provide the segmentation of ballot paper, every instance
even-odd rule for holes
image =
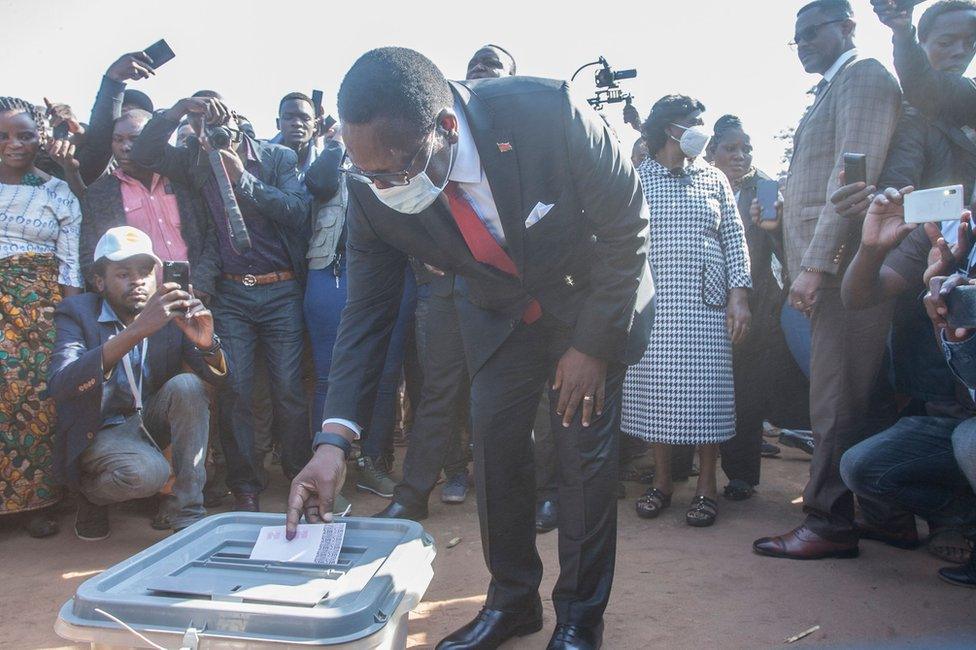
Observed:
[[[257,540],[250,554],[250,560],[307,563],[330,565],[337,563],[345,534],[346,523],[330,523],[328,524],[311,524],[299,525],[294,538],[290,541],[286,539],[285,526],[272,526],[262,527]]]

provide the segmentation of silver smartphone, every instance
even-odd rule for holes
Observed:
[[[905,196],[904,201],[904,207],[905,223],[920,223],[950,221],[958,221],[964,208],[963,185],[954,185],[924,190],[916,190]]]

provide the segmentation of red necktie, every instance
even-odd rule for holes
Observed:
[[[469,202],[458,189],[457,183],[452,181],[445,189],[452,215],[463,237],[475,260],[493,267],[509,275],[518,276],[518,271],[514,262],[488,230]],[[533,299],[527,306],[523,314],[523,321],[527,324],[532,324],[541,317],[542,311],[538,301]]]

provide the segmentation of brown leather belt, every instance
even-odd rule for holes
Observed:
[[[279,271],[260,275],[247,274],[243,275],[238,275],[223,273],[222,278],[240,283],[245,286],[250,287],[270,284],[282,281],[291,280],[295,278],[295,274],[291,271]]]

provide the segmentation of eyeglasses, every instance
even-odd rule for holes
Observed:
[[[428,136],[418,150],[412,157],[408,165],[404,170],[397,172],[387,172],[373,173],[362,170],[352,162],[347,152],[344,156],[339,168],[340,172],[345,174],[349,178],[367,184],[373,184],[377,182],[389,186],[407,186],[410,181],[410,171],[415,168],[422,153],[429,148],[431,153],[428,157],[428,163],[432,154],[433,146],[433,140]],[[431,135],[437,130],[435,128]]]
[[[795,33],[793,40],[788,43],[788,47],[795,49],[800,43],[812,41],[818,34],[820,29],[825,26],[838,23],[845,22],[849,18],[844,18],[824,22],[819,24],[809,26]]]

